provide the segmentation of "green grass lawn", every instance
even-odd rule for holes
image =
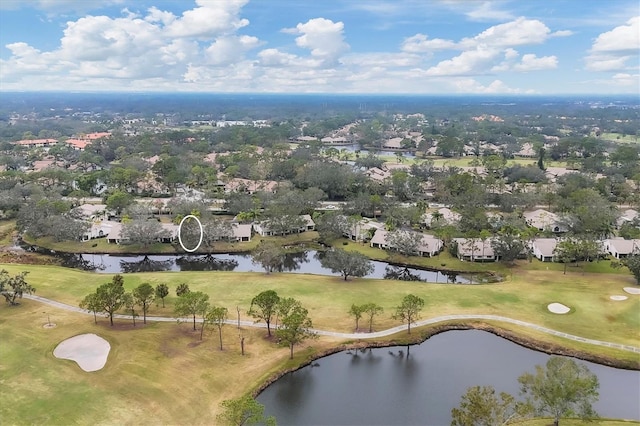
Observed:
[[[247,357],[239,354],[238,330],[232,325],[225,326],[225,351],[216,350],[217,336],[207,334],[202,344],[187,324],[153,323],[133,328],[128,320],[117,320],[113,329],[103,317],[96,326],[91,316],[70,313],[25,299],[21,307],[0,306],[0,378],[3,388],[3,402],[0,406],[0,416],[5,424],[56,424],[91,423],[124,424],[155,423],[185,424],[210,423],[218,411],[219,402],[254,390],[276,371],[295,367],[310,356],[340,344],[339,340],[325,338],[297,347],[294,361],[288,361],[288,349],[278,347],[264,339],[264,330],[248,329],[240,331],[246,336]],[[640,295],[621,302],[610,301],[609,295],[622,294],[622,287],[633,285],[632,277],[618,274],[587,274],[517,269],[503,283],[471,286],[360,279],[344,282],[341,278],[301,274],[276,274],[217,272],[173,272],[125,274],[125,287],[129,290],[143,282],[167,282],[171,290],[165,308],[153,305],[149,315],[172,316],[176,285],[184,281],[193,289],[208,292],[213,304],[226,306],[234,320],[238,305],[244,320],[251,300],[260,291],[274,289],[282,296],[297,298],[308,308],[315,328],[348,332],[353,330],[353,319],[346,314],[352,303],[376,302],[386,311],[374,321],[377,330],[399,325],[390,315],[405,294],[413,293],[426,300],[422,318],[442,315],[468,313],[504,315],[584,337],[638,346],[640,325]],[[0,266],[14,273],[28,269],[28,280],[37,290],[37,294],[74,305],[99,285],[111,279],[112,275],[91,273],[51,266],[6,264]],[[106,338],[113,347],[105,370],[85,374],[73,362],[54,359],[51,352],[61,340],[84,332],[94,332]],[[489,323],[489,325],[526,338],[575,350],[600,354],[640,365],[640,357],[635,354],[581,344],[503,323]],[[573,308],[568,315],[553,315],[545,308],[549,302],[561,302]],[[402,331],[387,340],[400,341],[409,337]],[[57,326],[52,329],[42,328],[49,317]],[[412,335],[419,336],[423,328]]]
[[[599,137],[600,139],[614,142],[633,143],[638,143],[640,139],[637,135],[623,135],[619,133],[602,133]]]

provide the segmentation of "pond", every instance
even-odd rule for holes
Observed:
[[[279,425],[448,425],[451,421],[451,409],[459,405],[460,399],[468,387],[480,385],[491,385],[499,392],[505,391],[517,397],[519,390],[517,378],[525,372],[535,372],[535,365],[545,365],[549,355],[528,349],[484,331],[470,330],[466,331],[449,331],[432,337],[418,346],[379,348],[340,352],[318,360],[311,365],[284,376],[265,389],[256,399],[265,406],[266,414],[275,416]],[[640,420],[640,372],[617,369],[579,360],[598,376],[600,398],[594,408],[602,417]]]
[[[225,271],[248,272],[266,272],[261,266],[253,263],[249,253],[235,253],[233,254],[200,255],[139,255],[135,256],[100,254],[57,254],[63,261],[64,266],[106,273],[132,272],[171,271]],[[381,261],[372,261],[375,270],[366,278],[377,278],[438,283],[455,283],[464,284],[489,282],[496,279],[492,276],[479,274],[473,275],[405,267]],[[340,275],[322,266],[320,260],[324,253],[313,250],[286,254],[280,272],[300,273],[336,276]]]

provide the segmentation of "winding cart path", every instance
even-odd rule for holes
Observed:
[[[544,333],[583,343],[622,350],[640,354],[640,347],[633,346],[585,338],[551,329],[523,321],[507,317],[496,315],[470,314],[439,316],[414,322],[413,328],[452,320],[488,320],[504,322],[535,330]],[[371,333],[346,333],[314,329],[313,331],[319,335],[348,339],[373,339],[387,336],[406,330],[405,324],[392,328]],[[38,296],[24,294],[24,298],[32,300],[67,311],[93,315],[93,312],[53,300]],[[147,316],[147,320],[159,322],[192,321],[192,319],[168,317]],[[262,328],[266,328],[266,324],[249,321],[239,321],[242,326]],[[129,315],[116,314],[113,318],[126,319],[132,319]],[[228,320],[227,324],[237,324],[237,320]]]

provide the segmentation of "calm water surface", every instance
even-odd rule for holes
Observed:
[[[461,397],[469,386],[491,385],[499,392],[504,391],[518,396],[519,389],[517,379],[522,374],[546,363],[548,355],[524,348],[511,342],[483,331],[471,330],[467,331],[451,331],[437,335],[417,346],[369,349],[363,351],[342,352],[317,360],[317,366],[305,367],[278,380],[259,395],[258,400],[265,405],[267,415],[275,415],[279,425],[450,425],[450,410],[458,405]],[[621,370],[579,360],[598,376],[600,383],[600,401],[594,406],[602,417],[621,418],[640,420],[640,372]]]
[[[172,271],[189,271],[220,270],[242,272],[265,272],[261,266],[253,263],[250,255],[242,252],[232,254],[217,254],[208,257],[201,255],[187,256],[171,255],[125,256],[121,255],[93,254],[70,255],[66,266],[86,268],[94,268],[98,272],[108,273],[127,272]],[[465,275],[413,268],[408,268],[396,266],[380,261],[372,261],[375,270],[366,278],[377,278],[398,279],[414,281],[423,281],[435,283],[470,283],[469,277]],[[340,275],[322,266],[318,257],[323,254],[313,250],[303,252],[286,254],[281,272],[304,273],[335,276]],[[478,281],[481,277],[477,277],[474,282]]]

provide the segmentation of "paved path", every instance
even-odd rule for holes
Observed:
[[[452,320],[488,320],[504,322],[524,327],[548,334],[564,338],[583,343],[617,349],[636,353],[640,353],[640,347],[631,346],[585,338],[561,332],[534,324],[502,316],[494,315],[470,314],[469,315],[462,314],[458,315],[452,315],[440,316],[428,319],[417,321],[413,327],[422,326]],[[376,332],[370,333],[346,333],[321,330],[312,330],[319,335],[348,339],[373,339],[387,336],[406,330],[406,325],[399,326]],[[77,307],[38,296],[26,294],[22,297],[65,310],[85,314],[93,315],[92,312]],[[189,322],[193,320],[189,318],[182,318],[147,316],[147,321],[166,322],[172,322],[179,321]],[[266,323],[256,323],[252,321],[240,321],[240,325],[251,327],[266,328]],[[113,318],[126,319],[131,319],[131,316],[116,314]],[[237,324],[236,320],[227,320],[228,324]]]

